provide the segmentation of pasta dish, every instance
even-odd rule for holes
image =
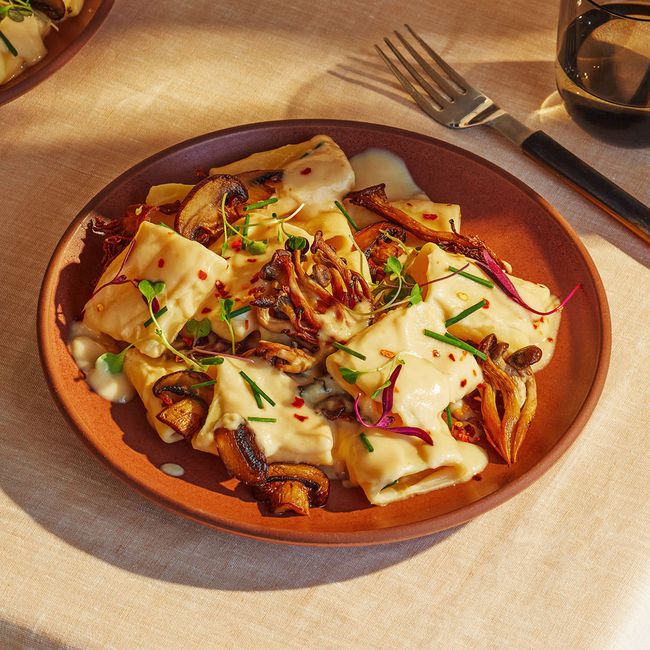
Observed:
[[[562,308],[578,287],[561,303],[545,285],[515,277],[509,264],[476,235],[461,233],[461,206],[433,201],[418,188],[400,157],[385,150],[368,150],[350,159],[328,135],[317,135],[308,141],[258,153],[200,174],[197,184],[169,183],[153,186],[143,202],[128,206],[120,219],[96,219],[92,228],[104,238],[103,270],[72,334],[70,350],[93,390],[110,401],[125,402],[138,394],[153,430],[166,443],[191,444],[195,450],[219,456],[229,475],[246,484],[271,513],[309,514],[310,508],[326,505],[332,479],[362,489],[370,503],[379,506],[468,481],[484,471],[492,448],[492,462],[516,463],[537,408],[536,372],[552,361]]]

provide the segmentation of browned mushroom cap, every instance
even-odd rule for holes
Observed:
[[[226,216],[229,221],[238,219],[237,206],[244,203],[248,199],[248,194],[244,186],[237,178],[224,174],[207,177],[193,187],[180,205],[175,222],[175,229],[186,238],[206,243],[216,238],[223,233],[223,217],[221,213],[222,202],[225,196],[225,206]]]
[[[354,235],[355,241],[368,260],[372,279],[375,281],[384,276],[383,268],[389,256],[399,256],[401,252],[400,245],[389,237],[405,242],[407,232],[402,227],[390,222],[383,221],[371,224],[363,228]]]
[[[255,170],[237,174],[236,177],[244,186],[248,193],[248,202],[252,204],[270,198],[274,193],[283,176],[283,170]]]
[[[212,386],[202,386],[195,388],[194,386],[212,380],[206,373],[188,370],[181,370],[169,374],[162,377],[156,381],[152,389],[155,396],[160,397],[166,402],[176,402],[186,397],[198,397],[207,404],[211,403],[213,396],[213,390]]]
[[[268,502],[273,513],[278,514],[289,512],[304,515],[309,514],[310,507],[321,507],[326,504],[329,494],[329,480],[322,470],[312,465],[306,464],[274,463],[268,465],[268,477],[266,482],[254,487],[254,495],[259,500]]]
[[[456,232],[443,232],[431,230],[401,210],[391,205],[385,193],[385,184],[380,184],[347,194],[347,198],[353,204],[362,206],[404,228],[423,241],[431,242],[450,252],[464,255],[470,258],[483,262],[482,252],[486,251],[503,267],[502,261],[477,237],[472,235],[462,235]]]
[[[264,359],[283,372],[292,373],[300,373],[304,372],[313,366],[315,362],[315,358],[311,355],[295,347],[290,347],[280,343],[261,340],[254,349],[253,354]]]
[[[267,475],[267,465],[265,455],[258,446],[253,432],[246,423],[242,423],[234,430],[219,428],[215,433],[215,440],[219,454],[229,474],[247,485],[254,485],[265,482]]]
[[[31,3],[32,8],[41,12],[52,20],[57,21],[62,20],[66,14],[66,6],[64,0],[32,0]]]
[[[197,397],[185,397],[165,408],[156,416],[158,420],[170,427],[175,431],[187,439],[191,437],[200,430],[206,419],[208,411],[208,406],[203,400]]]

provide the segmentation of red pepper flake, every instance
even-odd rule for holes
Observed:
[[[206,280],[208,276],[206,272],[202,270],[199,270],[198,273],[198,278],[201,280]]]
[[[472,370],[473,376],[477,376],[477,373],[475,369]]]
[[[539,321],[533,321],[533,323],[532,324],[534,329],[538,329],[539,325]]]
[[[160,268],[164,267],[165,263],[165,260],[162,258],[161,257],[158,261],[158,267]]]
[[[294,419],[295,417],[298,421],[303,422],[307,420],[308,418],[308,416],[298,415],[300,414],[294,414]]]
[[[204,307],[201,311],[202,314],[206,314],[211,312],[211,308],[207,307]]]
[[[389,350],[384,349],[380,349],[380,354],[385,357],[391,359],[395,357],[395,353]]]
[[[552,337],[548,337],[547,340],[549,342],[553,342],[554,339]]]
[[[490,305],[490,304],[489,300],[485,299],[484,298],[485,303],[482,308],[484,309],[488,309]]]
[[[456,360],[454,355],[453,353],[449,353],[448,357],[449,357],[451,361],[455,361]]]
[[[303,398],[299,397],[296,396],[293,401],[292,404],[295,408],[300,408],[305,405],[303,404],[305,403]]]
[[[473,480],[477,481],[481,481],[482,480],[482,476],[480,474],[476,474],[478,475],[472,476]]]
[[[425,213],[421,216],[426,220],[435,220],[439,218],[439,215],[432,213]]]
[[[172,398],[166,392],[162,392],[159,397],[162,403],[166,406],[168,406],[172,404]]]
[[[300,171],[301,176],[302,175],[309,175],[312,171],[313,170],[309,167],[307,167]]]
[[[247,258],[246,262],[247,261],[249,263],[255,263],[257,260],[254,258]]]
[[[233,250],[238,251],[242,250],[243,243],[241,238],[235,238],[230,244],[230,246]]]
[[[249,328],[249,321],[247,318],[244,322],[245,329],[248,330]]]
[[[463,389],[467,384],[467,379],[462,379],[460,383],[460,385]]]
[[[194,343],[194,341],[191,337],[183,336],[181,337],[183,341],[188,347],[192,347]]]
[[[441,356],[438,350],[434,349],[432,351],[432,356],[436,358]]]
[[[160,309],[160,304],[157,298],[155,297],[154,297],[151,304],[152,310],[154,314],[157,314]]]
[[[217,289],[216,296],[216,297],[220,297],[227,298],[229,295],[229,293],[225,286],[223,282],[219,280],[218,279],[215,283],[215,288]]]
[[[539,322],[543,323],[544,321],[545,323],[545,319],[544,316],[541,316],[540,320],[539,318]]]

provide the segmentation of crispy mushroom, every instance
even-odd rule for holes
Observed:
[[[40,11],[53,21],[60,21],[66,16],[66,6],[64,0],[31,0],[31,7],[35,10]]]
[[[502,458],[509,464],[516,462],[519,450],[535,414],[537,403],[536,381],[530,366],[541,358],[541,350],[535,346],[528,346],[517,351],[504,360],[507,345],[498,343],[495,334],[490,334],[479,344],[479,349],[487,355],[487,360],[480,361],[485,381],[478,387],[481,398],[481,411],[487,438]]]
[[[256,356],[261,357],[283,372],[292,373],[300,373],[304,372],[313,366],[315,362],[315,358],[304,351],[294,347],[290,347],[280,343],[261,340],[252,352]]]
[[[202,427],[207,417],[208,407],[213,397],[213,390],[211,386],[194,387],[195,385],[211,380],[210,376],[205,373],[187,370],[173,372],[157,380],[152,389],[155,396],[160,398],[165,407],[156,417],[160,421],[169,426],[185,438],[190,438]]]
[[[321,507],[326,504],[329,494],[329,480],[322,470],[312,465],[307,464],[271,463],[268,467],[267,481],[253,488],[254,495],[258,500],[268,502],[273,514],[282,514],[291,512],[302,515],[308,515],[311,507]]]
[[[248,192],[248,202],[252,204],[257,202],[266,200],[274,194],[283,176],[283,170],[255,170],[236,174],[236,178],[241,182]]]
[[[385,184],[380,184],[349,193],[346,198],[353,204],[362,206],[404,228],[423,241],[432,242],[449,252],[460,254],[478,261],[484,262],[482,254],[485,250],[503,267],[503,262],[475,235],[462,235],[456,232],[443,232],[431,230],[401,210],[391,205],[385,193]]]
[[[205,178],[193,187],[181,203],[175,221],[175,230],[185,237],[206,244],[223,234],[223,224],[222,205],[225,196],[224,210],[229,221],[233,221],[238,218],[237,207],[247,201],[248,195],[245,187],[236,177],[224,174],[220,174]]]
[[[207,417],[208,409],[208,405],[201,399],[197,397],[185,397],[173,403],[166,407],[156,416],[158,420],[170,427],[185,438],[190,438],[201,429]]]
[[[247,423],[243,422],[234,430],[223,428],[217,429],[215,433],[215,442],[221,459],[230,475],[238,479],[248,486],[265,482],[267,475],[267,464],[265,455],[257,444],[254,433],[250,428]]]
[[[371,276],[374,282],[381,280],[384,275],[384,267],[387,260],[390,256],[399,257],[402,251],[396,239],[403,242],[406,240],[406,231],[402,227],[390,222],[383,221],[371,224],[356,232],[354,236],[355,241],[368,260]]]

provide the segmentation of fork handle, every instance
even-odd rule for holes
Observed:
[[[650,244],[650,208],[645,205],[594,169],[539,129],[534,132],[520,144],[526,154],[549,167],[562,176],[576,189],[588,199],[606,211]]]

